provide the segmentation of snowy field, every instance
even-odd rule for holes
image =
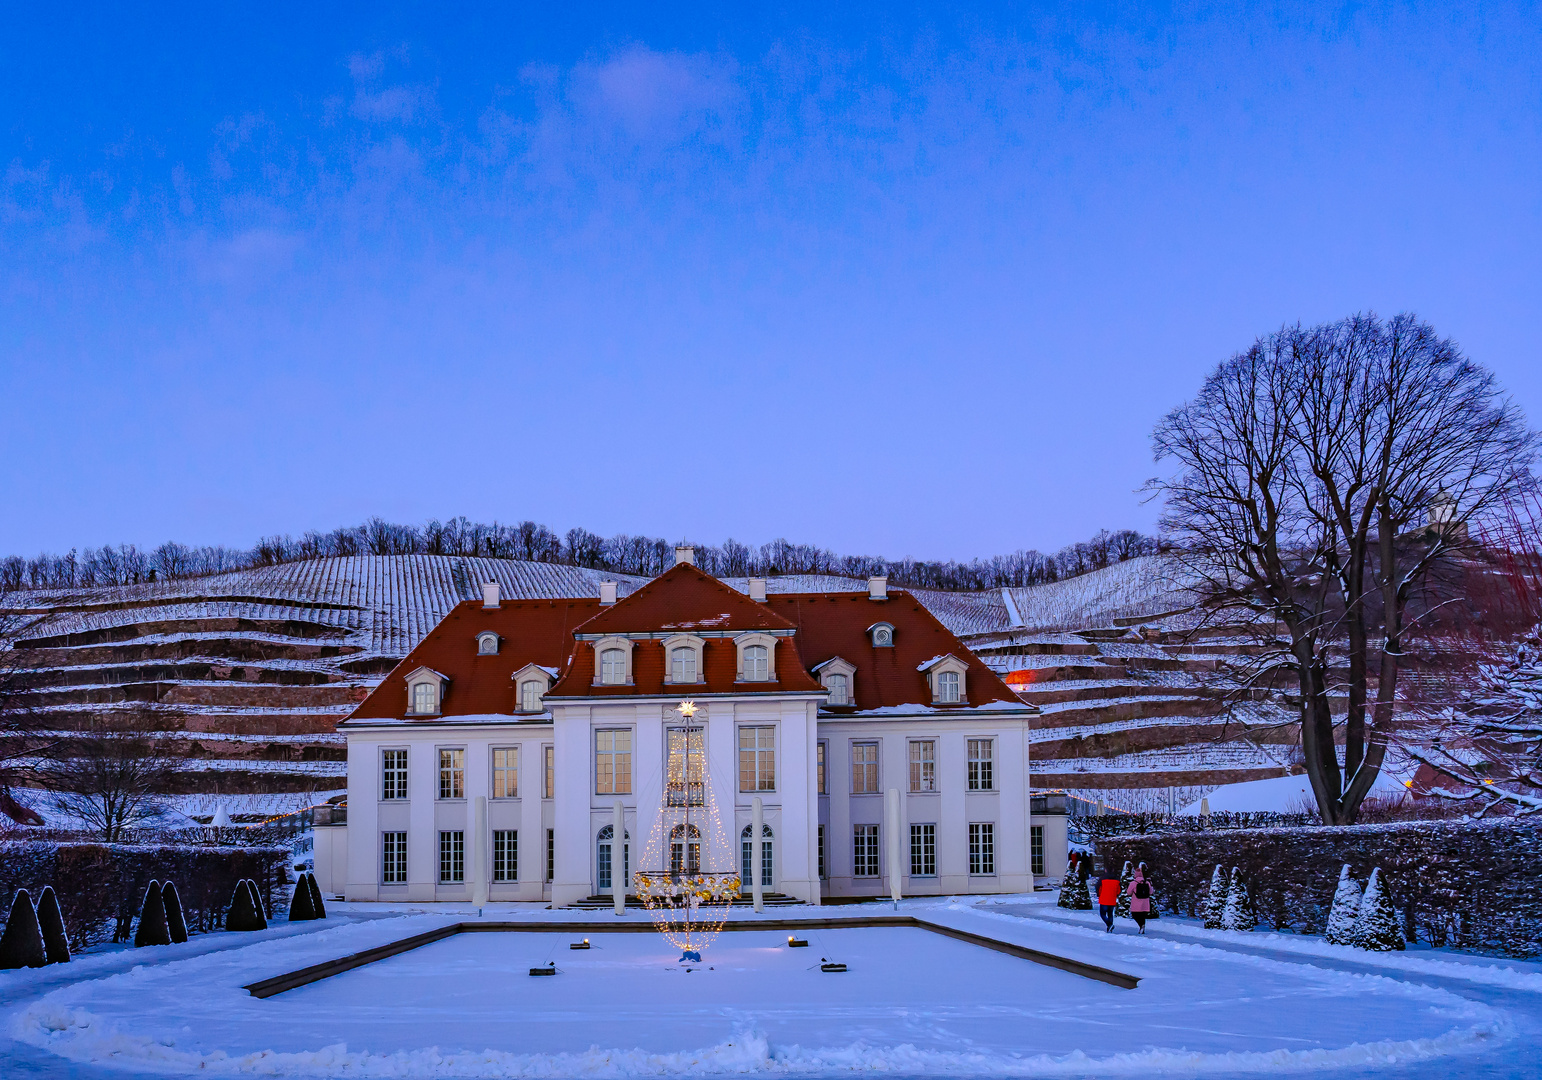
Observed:
[[[643,1075],[719,1073],[1058,1076],[1235,1075],[1304,1070],[1336,1076],[1450,1076],[1486,1062],[1484,1076],[1538,1076],[1531,1049],[1542,999],[1542,966],[1478,964],[1480,978],[1463,979],[1464,964],[1432,962],[1455,978],[1419,978],[1417,967],[1339,965],[1267,946],[1266,935],[1227,935],[1172,925],[1147,938],[1096,933],[1083,917],[1021,898],[1013,905],[968,906],[906,901],[905,913],[1137,974],[1140,986],[1123,990],[915,928],[809,930],[809,949],[788,949],[784,931],[726,932],[689,973],[654,934],[590,934],[590,952],[569,951],[571,913],[499,912],[495,916],[551,920],[552,933],[464,934],[267,999],[252,998],[241,985],[463,919],[463,913],[387,915],[372,904],[319,924],[280,925],[260,935],[209,935],[180,946],[85,956],[67,968],[0,974],[0,996],[10,1076],[217,1075],[441,1077]],[[528,969],[551,959],[561,971],[555,978],[531,978]],[[848,963],[845,975],[818,971],[821,956]]]

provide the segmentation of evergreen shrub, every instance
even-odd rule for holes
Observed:
[[[1324,940],[1335,945],[1350,945],[1354,943],[1362,895],[1359,883],[1350,875],[1350,866],[1346,863],[1342,868],[1324,931]]]
[[[47,962],[46,949],[36,913],[28,891],[21,888],[15,893],[4,931],[0,936],[0,969],[12,969],[26,967],[43,967]]]
[[[182,943],[187,941],[189,936],[179,896],[175,884],[169,879],[162,883],[162,900],[165,911],[170,939],[172,943]]]
[[[1365,891],[1355,929],[1353,943],[1361,948],[1373,951],[1401,951],[1405,948],[1404,937],[1389,892],[1384,888],[1379,868],[1373,869]]]
[[[151,880],[147,886],[141,906],[133,942],[136,947],[140,947],[171,944],[171,940],[161,888],[157,881]]]
[[[324,920],[327,916],[323,897],[314,873],[307,873],[306,877],[311,897],[315,918]]]
[[[55,892],[51,886],[45,886],[39,898],[36,910],[40,928],[44,941],[47,964],[68,962],[72,959],[68,938]]]
[[[1216,864],[1212,873],[1207,896],[1204,903],[1203,914],[1203,924],[1208,929],[1223,929],[1223,921],[1228,885],[1228,881],[1220,864]]]
[[[289,907],[288,921],[307,921],[315,919],[314,907],[307,882],[307,876],[302,873],[296,882]]]

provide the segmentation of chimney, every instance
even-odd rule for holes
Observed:
[[[887,576],[876,576],[868,578],[869,600],[887,600]]]
[[[763,603],[766,602],[766,582],[765,578],[751,577],[748,580],[748,596],[754,601]]]
[[[694,547],[687,545],[680,545],[675,547],[675,565],[686,564],[695,565],[695,560]]]
[[[485,609],[495,609],[500,607],[500,587],[497,581],[482,583],[483,605]]]
[[[617,601],[617,593],[618,589],[617,582],[613,581],[602,581],[600,584],[600,602],[602,606],[607,606],[614,605]]]

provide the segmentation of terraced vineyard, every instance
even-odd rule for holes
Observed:
[[[555,599],[598,596],[600,581],[617,575],[549,563],[417,555],[318,559],[191,580],[65,593],[26,593],[8,600],[28,617],[21,641],[38,669],[31,702],[66,731],[96,712],[130,710],[153,714],[166,731],[164,746],[183,761],[181,790],[227,794],[338,789],[344,781],[344,745],[334,727],[457,602],[479,597],[481,581],[498,581],[505,597]],[[1034,738],[1034,774],[1045,787],[1167,787],[1280,775],[1295,737],[1286,706],[1259,700],[1230,708],[1198,678],[1244,644],[1222,633],[1195,640],[1172,613],[1185,599],[1160,560],[1145,557],[1050,586],[969,593],[912,590],[933,613],[1041,709]],[[862,590],[866,583],[838,577],[788,576],[769,581],[770,592]],[[623,596],[642,581],[620,577]],[[734,587],[747,591],[746,579],[728,579]]]

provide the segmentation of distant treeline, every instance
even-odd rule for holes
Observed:
[[[614,573],[651,577],[673,565],[675,543],[664,539],[623,534],[606,538],[577,527],[561,535],[531,520],[512,525],[474,523],[459,517],[422,526],[394,524],[375,517],[358,526],[301,535],[264,537],[250,550],[165,543],[148,552],[129,544],[69,551],[66,555],[13,556],[0,560],[0,590],[95,587],[187,578],[324,557],[421,554],[515,559],[579,566]],[[1088,541],[1071,544],[1050,556],[1031,549],[963,563],[841,555],[819,547],[778,539],[754,548],[731,539],[718,546],[696,544],[696,563],[709,573],[722,577],[824,574],[862,578],[885,575],[896,585],[959,591],[1038,584],[1075,576],[1158,550],[1158,540],[1132,530],[1102,531]]]

